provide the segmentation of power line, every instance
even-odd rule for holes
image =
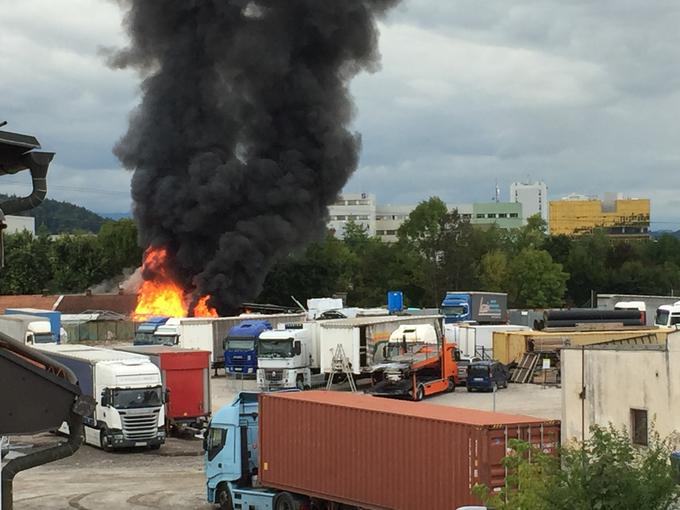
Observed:
[[[48,189],[59,189],[63,190],[90,193],[110,195],[125,195],[129,196],[131,194],[127,191],[107,190],[95,188],[86,187],[72,186],[56,185],[48,183]],[[30,183],[25,183],[18,181],[6,180],[4,179],[0,181],[0,185],[5,184],[24,186],[30,186]]]

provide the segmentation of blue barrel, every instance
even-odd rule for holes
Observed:
[[[403,311],[404,306],[403,291],[388,291],[387,296],[387,305],[389,313],[395,313]]]

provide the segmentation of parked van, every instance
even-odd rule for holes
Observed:
[[[494,389],[507,388],[509,373],[506,367],[499,362],[484,360],[470,363],[467,368],[467,373],[466,384],[468,392],[475,390],[479,390],[494,391]]]

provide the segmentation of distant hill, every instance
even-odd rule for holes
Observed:
[[[77,231],[84,231],[97,233],[102,225],[106,220],[101,216],[83,207],[67,202],[59,201],[47,198],[43,203],[34,209],[21,214],[24,216],[33,216],[35,220],[36,232],[44,225],[50,234],[70,233]],[[8,200],[9,196],[0,194],[0,201]]]
[[[650,232],[650,234],[653,239],[657,239],[663,236],[664,235],[669,235],[678,238],[680,238],[680,230],[676,231],[667,230],[664,230],[660,231],[654,231]]]
[[[117,220],[124,219],[132,218],[132,214],[131,212],[121,213],[120,212],[116,213],[112,213],[98,213],[102,216],[107,219]]]

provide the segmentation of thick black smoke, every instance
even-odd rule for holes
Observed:
[[[329,204],[333,201],[357,166],[361,138],[348,130],[354,111],[347,84],[361,70],[375,70],[378,60],[376,19],[399,0],[164,0],[120,0],[126,11],[125,23],[132,45],[114,56],[112,65],[137,68],[144,75],[142,104],[132,114],[128,131],[113,150],[125,166],[133,170],[132,197],[142,245],[167,247],[173,274],[187,288],[196,288],[196,295],[211,294],[210,304],[224,315],[257,296],[267,273],[276,260],[322,234]]]

